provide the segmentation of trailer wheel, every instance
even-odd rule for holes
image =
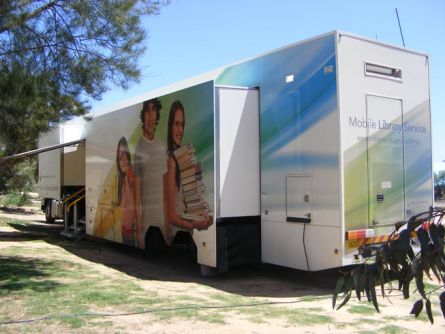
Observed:
[[[159,228],[154,227],[150,227],[146,234],[145,241],[145,250],[149,252],[150,253],[157,253],[162,250],[166,248],[166,244]]]
[[[195,243],[191,234],[188,234],[188,237],[186,241],[187,248],[189,253],[191,257],[194,262],[197,262],[197,247]]]
[[[218,275],[218,269],[216,268],[201,264],[200,265],[200,270],[201,276],[205,277],[209,277]]]
[[[45,208],[45,215],[46,223],[51,224],[52,224],[56,221],[55,220],[52,216],[51,218],[51,203],[50,201],[46,203]]]

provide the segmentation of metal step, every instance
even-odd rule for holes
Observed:
[[[83,239],[86,235],[85,232],[75,231],[74,230],[74,229],[69,228],[71,229],[66,229],[61,232],[61,235],[66,238],[70,240],[79,240]]]
[[[85,237],[86,233],[86,226],[84,218],[77,221],[76,228],[74,225],[70,225],[65,228],[61,233],[62,236],[68,239],[73,240],[79,240]]]

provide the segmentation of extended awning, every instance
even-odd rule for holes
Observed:
[[[6,157],[0,159],[0,166],[5,163],[17,159],[25,158],[26,157],[45,152],[70,146],[74,146],[80,144],[85,143],[85,139],[81,139],[73,141],[72,141],[60,144],[54,145],[49,146],[33,150],[16,154]]]

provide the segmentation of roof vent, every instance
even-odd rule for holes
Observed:
[[[365,74],[368,75],[375,75],[384,77],[389,78],[401,80],[402,78],[402,70],[400,69],[386,66],[369,63],[365,63]]]

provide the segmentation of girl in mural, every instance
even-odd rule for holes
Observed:
[[[182,189],[181,190],[180,169],[179,164],[174,152],[178,150],[181,146],[185,125],[185,111],[181,102],[177,100],[172,103],[169,114],[168,125],[167,152],[168,153],[167,170],[165,177],[166,203],[168,223],[179,228],[188,230],[199,229],[197,230],[207,229],[212,223],[212,218],[205,213],[197,219],[190,219],[184,218],[185,207]]]
[[[134,191],[134,173],[127,141],[125,137],[122,137],[119,141],[117,148],[116,159],[118,174],[118,205],[120,208],[122,240],[123,243],[128,245],[135,246],[136,244],[135,229],[136,217]]]

